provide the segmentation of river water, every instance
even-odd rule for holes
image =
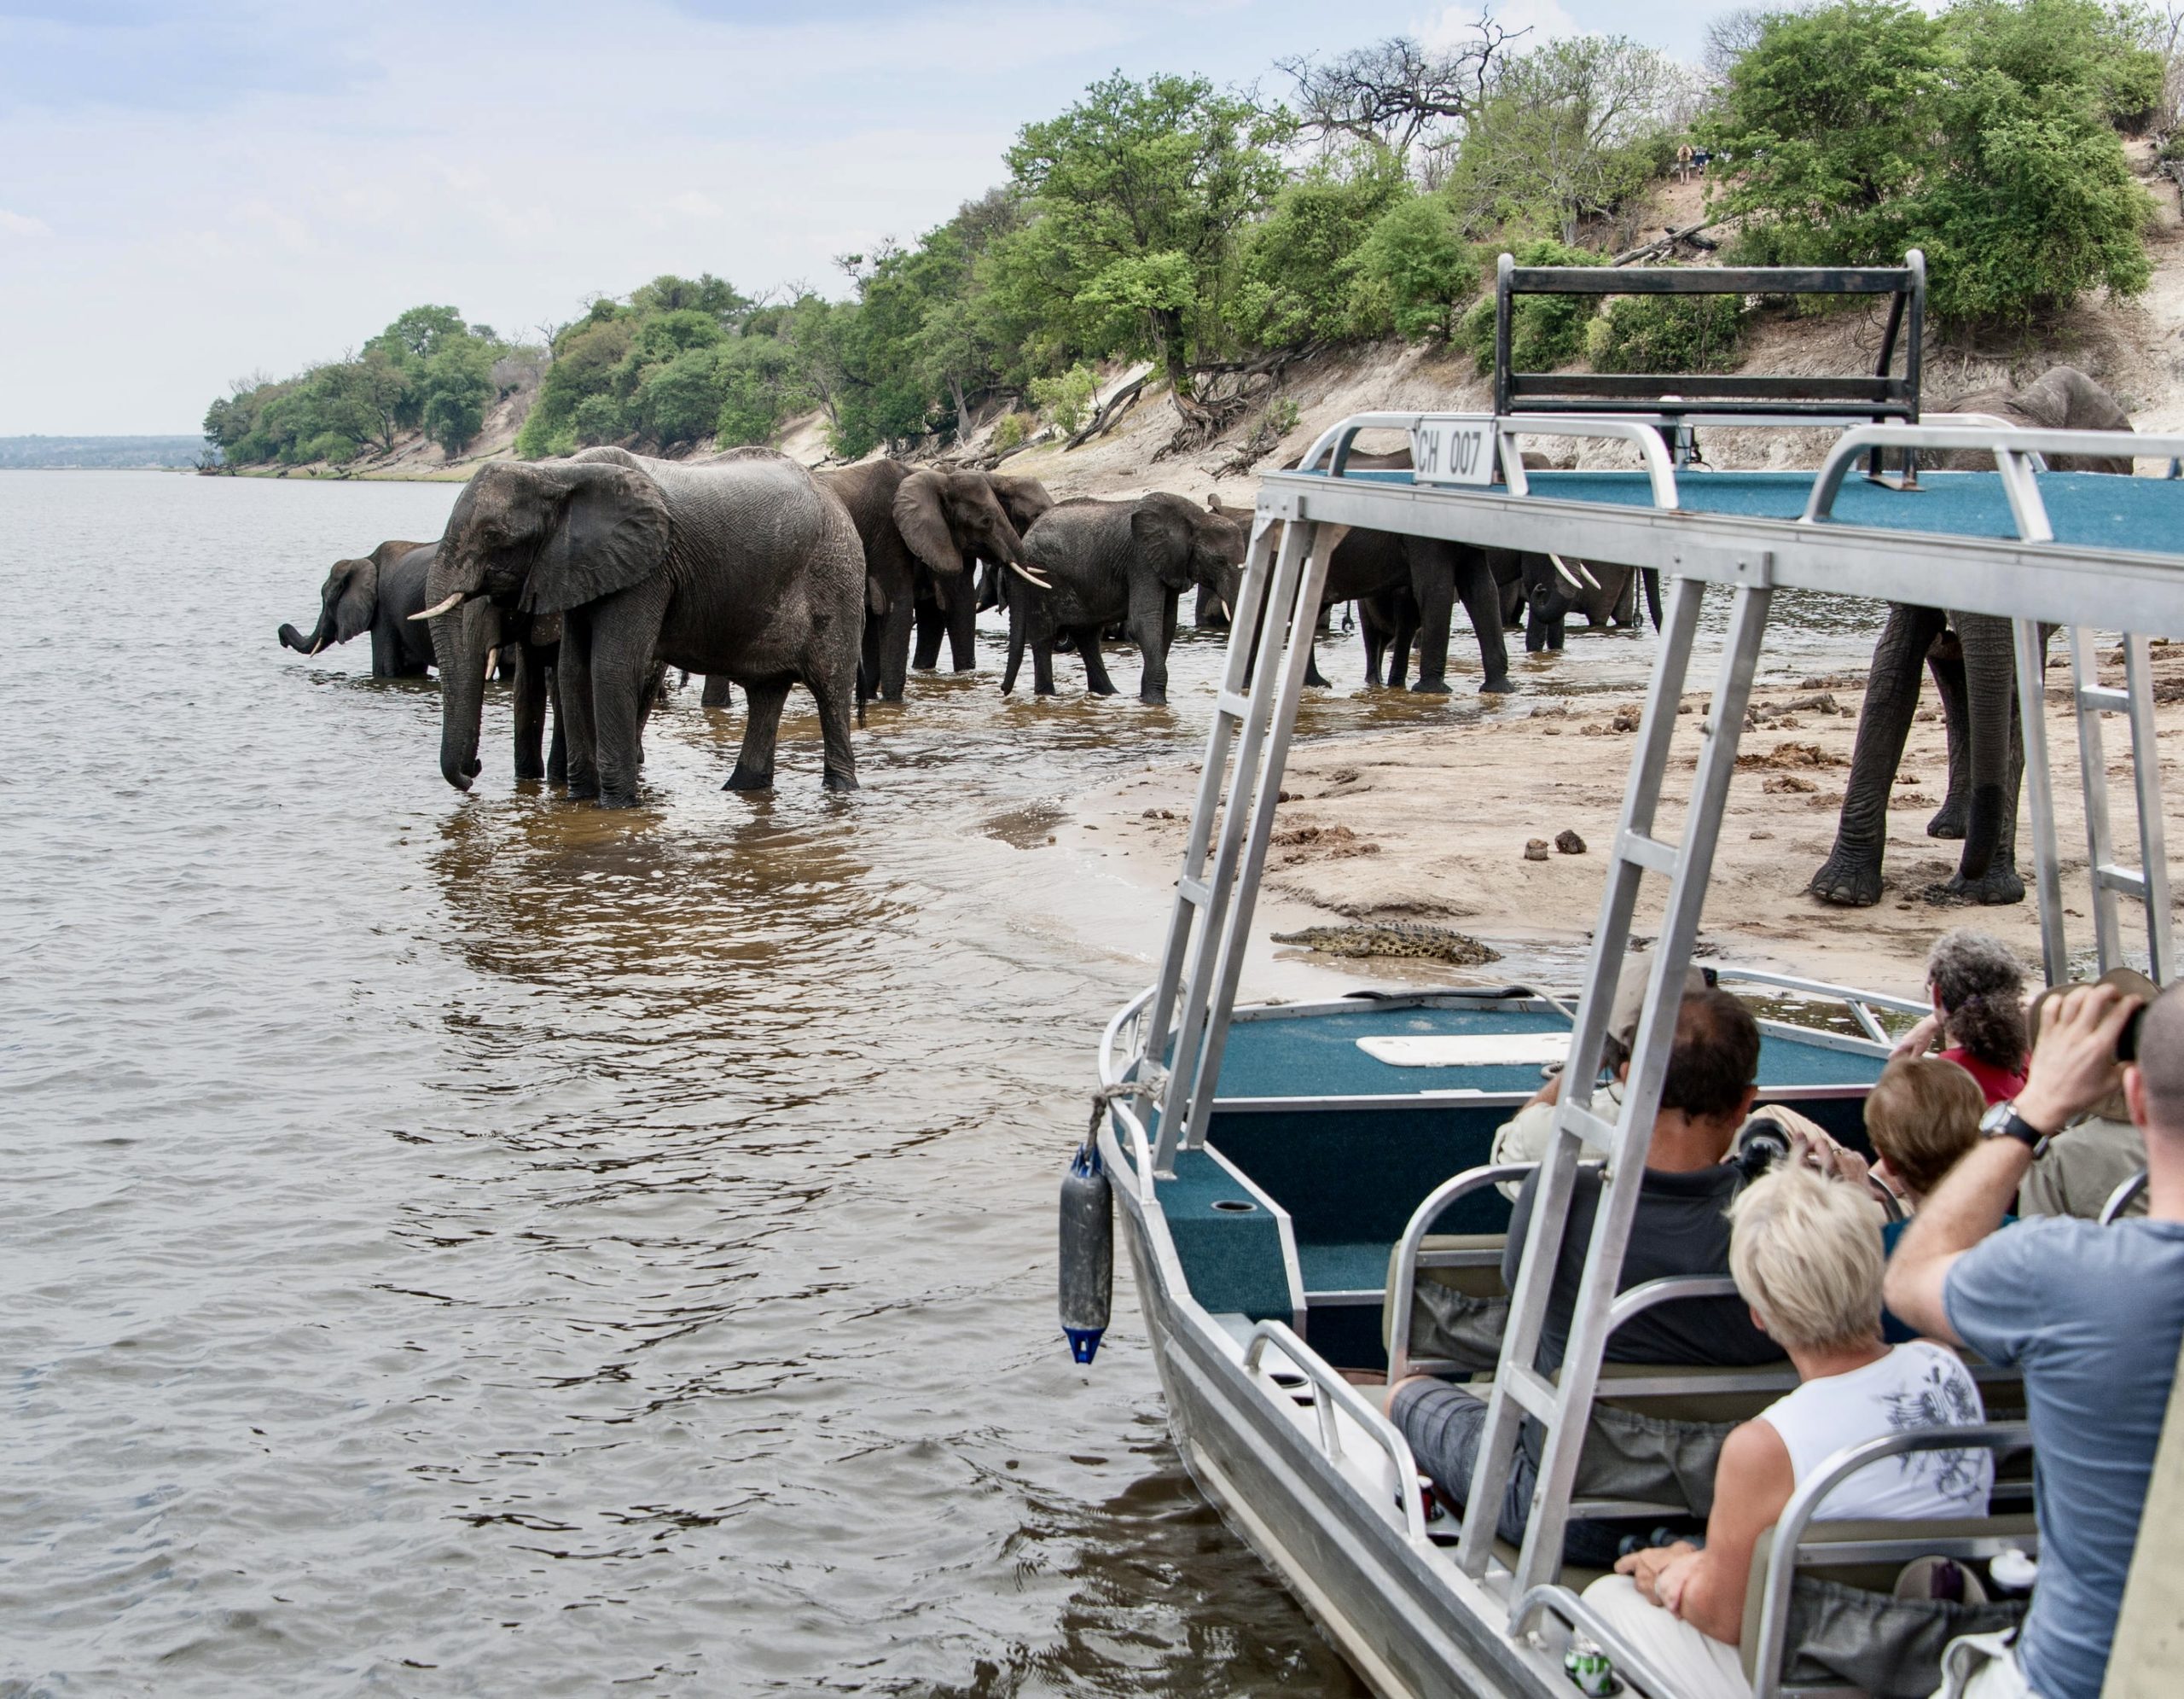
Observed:
[[[308,628],[326,563],[389,538],[437,536],[454,488],[92,474],[0,474],[0,890],[6,1224],[0,1239],[0,1695],[863,1693],[1361,1693],[1288,1597],[1198,1497],[1168,1440],[1153,1370],[1127,1295],[1095,1367],[1070,1364],[1053,1315],[1052,1229],[1058,1167],[1083,1120],[1100,1023],[1147,979],[1162,904],[1046,841],[1070,794],[1200,748],[1221,649],[1211,638],[1178,647],[1168,713],[1121,699],[1001,700],[991,635],[979,676],[924,679],[859,736],[860,795],[822,795],[808,698],[793,697],[773,796],[722,793],[741,720],[677,696],[649,730],[643,808],[606,814],[508,778],[505,700],[490,704],[484,778],[461,797],[438,777],[436,687],[371,678],[366,641],[306,660],[274,643],[282,620]],[[1348,642],[1322,658],[1340,688],[1306,708],[1304,736],[1480,711],[1475,702],[1352,695],[1362,666]],[[1581,638],[1531,682],[1632,684],[1651,638]],[[1853,659],[1851,632],[1822,620],[1813,664]]]

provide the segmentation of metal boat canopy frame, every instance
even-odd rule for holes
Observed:
[[[1263,477],[1234,628],[1157,982],[1140,1030],[1129,1113],[1145,1185],[1205,1141],[1331,549],[1346,527],[1361,527],[1477,546],[1549,551],[1658,571],[1669,583],[1658,649],[1611,852],[1566,1072],[1467,1503],[1501,1503],[1523,1419],[1536,1418],[1546,1434],[1525,1539],[1513,1573],[1494,1560],[1492,1515],[1467,1517],[1457,1551],[1460,1566],[1504,1602],[1519,1632],[1557,1574],[1565,1520],[1673,1034],[1676,1005],[1698,927],[1763,641],[1776,593],[1791,589],[1920,602],[2013,620],[2044,965],[2051,982],[2070,977],[2046,724],[2043,625],[2065,630],[2085,803],[2094,961],[2104,969],[2125,959],[2124,899],[2143,905],[2143,962],[2161,982],[2175,975],[2147,640],[2184,636],[2184,481],[2048,472],[2043,455],[2117,455],[2115,433],[2014,430],[1991,422],[1853,422],[1816,473],[1697,472],[1676,463],[1677,417],[1496,412],[1489,415],[1361,414],[1326,432],[1298,468]],[[1612,1124],[1594,1108],[1607,1012],[1643,880],[1664,878],[1669,890],[1621,1110]],[[1658,807],[1705,596],[1727,593],[1728,617],[1680,842],[1659,835]],[[1559,1376],[1534,1367],[1582,1145],[1609,1152],[1609,1171]],[[1606,440],[1637,451],[1641,472],[1525,472],[1517,439],[1543,436]],[[2122,715],[2135,774],[2136,864],[2118,859],[2110,819],[2102,715]],[[1995,471],[1932,474],[1922,487],[1850,474],[1862,457],[1971,449],[1991,457]],[[1363,429],[1409,432],[1416,473],[1345,472],[1350,443]],[[2123,632],[2123,685],[2099,682],[2094,636]],[[2184,437],[2131,437],[2129,452],[2154,461],[2184,455]],[[1871,410],[1863,395],[1838,407],[1837,421]]]

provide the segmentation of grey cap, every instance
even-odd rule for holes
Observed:
[[[1645,993],[1653,965],[1653,951],[1649,949],[1631,953],[1626,959],[1618,980],[1609,1013],[1607,1034],[1628,1049],[1633,1045],[1643,1008]],[[1694,963],[1687,965],[1683,986],[1685,996],[1707,988],[1703,970]]]

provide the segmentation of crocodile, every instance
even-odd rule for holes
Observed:
[[[1310,927],[1290,934],[1272,934],[1273,942],[1296,945],[1322,953],[1347,956],[1370,956],[1437,959],[1460,965],[1477,965],[1500,960],[1500,952],[1469,935],[1436,925],[1398,922]]]

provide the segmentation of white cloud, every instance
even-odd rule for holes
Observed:
[[[34,239],[49,237],[53,233],[51,228],[42,219],[0,208],[0,239]]]

